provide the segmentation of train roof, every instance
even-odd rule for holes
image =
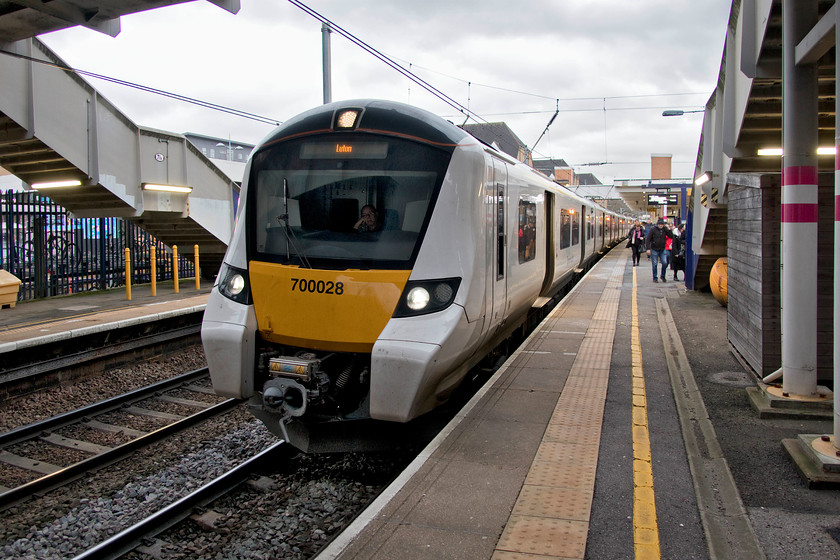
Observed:
[[[400,102],[370,99],[357,99],[334,102],[313,108],[286,121],[268,135],[257,147],[257,151],[278,142],[308,135],[351,130],[393,134],[450,149],[463,144],[470,139],[486,145],[486,150],[519,168],[526,168],[544,181],[546,187],[578,200],[583,204],[597,207],[605,212],[613,213],[592,200],[588,199],[553,181],[532,167],[513,158],[450,122],[428,111]],[[337,117],[343,110],[358,110],[358,116],[351,128],[338,126]]]
[[[391,101],[368,99],[357,99],[330,103],[309,110],[286,121],[266,137],[260,147],[304,135],[352,130],[392,134],[452,149],[471,136],[452,123],[428,111],[406,104]],[[340,127],[337,122],[337,115],[343,111],[356,109],[360,112],[352,127]]]

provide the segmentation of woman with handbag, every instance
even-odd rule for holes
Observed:
[[[641,254],[645,251],[645,242],[644,231],[639,221],[636,221],[628,233],[628,242],[626,246],[632,250],[633,266],[638,266]]]

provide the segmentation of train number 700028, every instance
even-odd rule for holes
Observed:
[[[292,278],[292,286],[291,290],[306,293],[312,293],[336,295],[343,295],[344,291],[344,286],[343,282],[338,282],[318,280],[309,280]]]

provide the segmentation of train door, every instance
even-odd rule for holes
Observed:
[[[543,283],[540,294],[543,295],[549,293],[554,277],[554,273],[556,264],[555,253],[555,237],[554,211],[555,201],[553,193],[546,191],[545,196],[544,210],[546,259],[545,277]]]
[[[487,267],[490,275],[488,284],[492,286],[492,299],[491,326],[495,327],[502,323],[506,314],[507,298],[507,256],[506,252],[507,242],[507,172],[505,163],[493,157],[493,177],[488,198],[491,202],[493,218],[493,233],[494,245],[492,253],[492,265]]]
[[[581,266],[585,264],[587,257],[586,228],[587,219],[591,220],[591,211],[585,206],[581,206],[578,213],[580,217],[579,224],[573,224],[575,229],[579,230],[578,238],[581,240],[580,245],[580,260]],[[575,233],[573,229],[573,235]],[[574,237],[573,242],[574,244]]]
[[[596,253],[603,250],[606,244],[606,224],[605,220],[606,216],[603,212],[599,211],[599,217],[597,223],[599,224],[600,232],[597,236],[599,239],[596,240]]]

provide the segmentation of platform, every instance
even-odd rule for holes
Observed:
[[[824,433],[833,429],[829,421],[762,420],[750,408],[745,389],[756,384],[728,349],[726,310],[709,294],[687,291],[681,282],[652,283],[649,260],[634,268],[624,248],[616,248],[597,264],[466,407],[364,514],[330,544],[317,559],[477,559],[662,558],[787,558],[840,557],[840,493],[809,491],[782,447],[782,440],[798,433]]]
[[[180,281],[178,293],[175,294],[173,281],[158,283],[154,297],[150,284],[133,285],[131,292],[131,300],[127,300],[125,287],[29,301],[18,302],[15,307],[0,310],[0,360],[4,353],[20,348],[40,345],[67,338],[72,338],[94,331],[98,332],[140,322],[152,322],[166,317],[203,311],[213,284],[206,281],[196,289],[193,279]]]
[[[648,260],[633,268],[621,245],[605,256],[459,415],[361,517],[323,552],[319,559],[421,559],[512,560],[658,558],[700,559],[749,558],[840,558],[840,491],[810,490],[783,444],[804,434],[827,434],[832,430],[831,420],[763,418],[750,407],[746,389],[757,384],[728,349],[726,310],[709,294],[686,290],[681,282],[653,283]],[[134,286],[130,302],[122,289],[21,303],[0,313],[0,348],[77,335],[85,329],[105,329],[134,321],[154,321],[164,314],[202,310],[211,286],[184,281],[176,295],[171,284],[162,284],[153,298],[148,285]]]

